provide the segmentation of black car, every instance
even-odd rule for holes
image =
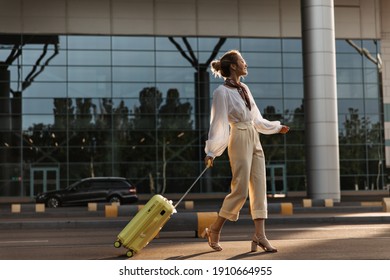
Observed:
[[[47,207],[55,208],[56,207],[68,205],[81,205],[86,204],[89,202],[120,202],[121,204],[134,202],[138,202],[136,187],[129,182],[126,178],[118,177],[95,177],[91,178],[85,178],[71,185],[64,189],[39,193],[36,197],[36,203],[45,203]]]

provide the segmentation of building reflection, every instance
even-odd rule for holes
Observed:
[[[239,49],[248,60],[250,74],[244,81],[249,85],[261,111],[266,118],[281,120],[293,128],[287,137],[261,136],[269,168],[284,167],[268,179],[276,192],[305,190],[304,118],[301,39],[207,38],[186,38],[117,36],[58,36],[0,35],[0,42],[0,150],[0,196],[31,196],[44,189],[62,188],[83,177],[96,176],[121,176],[129,178],[138,186],[139,192],[155,192],[182,192],[198,174],[203,165],[203,149],[209,121],[210,94],[221,82],[210,75],[208,65],[210,60],[233,48]],[[378,54],[379,42],[371,40],[336,41],[337,55],[341,184],[342,190],[375,188],[382,189],[385,184],[384,160],[383,119],[378,68],[370,58]],[[230,171],[225,153],[212,170],[212,180],[206,175],[194,192],[220,192],[228,190]],[[360,55],[359,48],[368,51],[370,56]]]

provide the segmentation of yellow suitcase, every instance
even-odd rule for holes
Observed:
[[[161,229],[171,216],[176,211],[171,201],[169,201],[164,197],[160,195],[154,195],[147,203],[134,217],[118,235],[117,239],[113,245],[117,248],[122,246],[128,249],[126,256],[131,257],[136,253],[146,246],[150,241],[154,239]]]
[[[171,201],[160,195],[154,195],[138,213],[133,218],[118,235],[114,245],[117,249],[122,246],[128,249],[126,254],[129,258],[144,248],[151,241],[152,241],[172,215],[174,213],[176,213],[176,208],[204,173],[209,166],[208,165],[196,179],[186,192],[174,206]]]

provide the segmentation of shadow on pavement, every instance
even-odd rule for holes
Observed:
[[[226,260],[239,260],[249,258],[253,258],[255,256],[270,254],[269,252],[264,252],[265,251],[256,253],[252,252],[249,252],[241,254],[234,256],[231,257]]]
[[[198,253],[189,255],[173,256],[166,259],[167,260],[184,260],[194,258],[196,257],[205,255],[215,253],[219,253],[216,251],[208,251],[206,252]]]
[[[125,255],[127,254],[123,254],[123,255],[114,256],[110,257],[101,258],[98,260],[125,260],[130,258]]]

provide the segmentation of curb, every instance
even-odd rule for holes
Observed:
[[[76,217],[61,217],[63,218],[28,219],[0,220],[0,229],[67,229],[65,228],[73,229],[77,228],[81,229],[108,228],[115,228],[122,229],[130,221],[132,217],[117,217],[113,218],[97,217],[80,218]],[[367,224],[390,223],[390,213],[368,213],[365,215],[361,215],[354,213],[344,214],[346,213],[339,213],[334,215],[320,214],[316,215],[300,214],[296,214],[287,216],[276,214],[271,214],[265,223],[274,225],[281,224]],[[178,229],[188,231],[197,231],[198,227],[187,216],[197,214],[196,213],[180,213],[174,214],[167,224],[163,227],[162,231],[178,231]],[[245,225],[254,223],[249,215],[242,215],[239,220],[234,223]],[[186,223],[185,227],[181,226]]]

